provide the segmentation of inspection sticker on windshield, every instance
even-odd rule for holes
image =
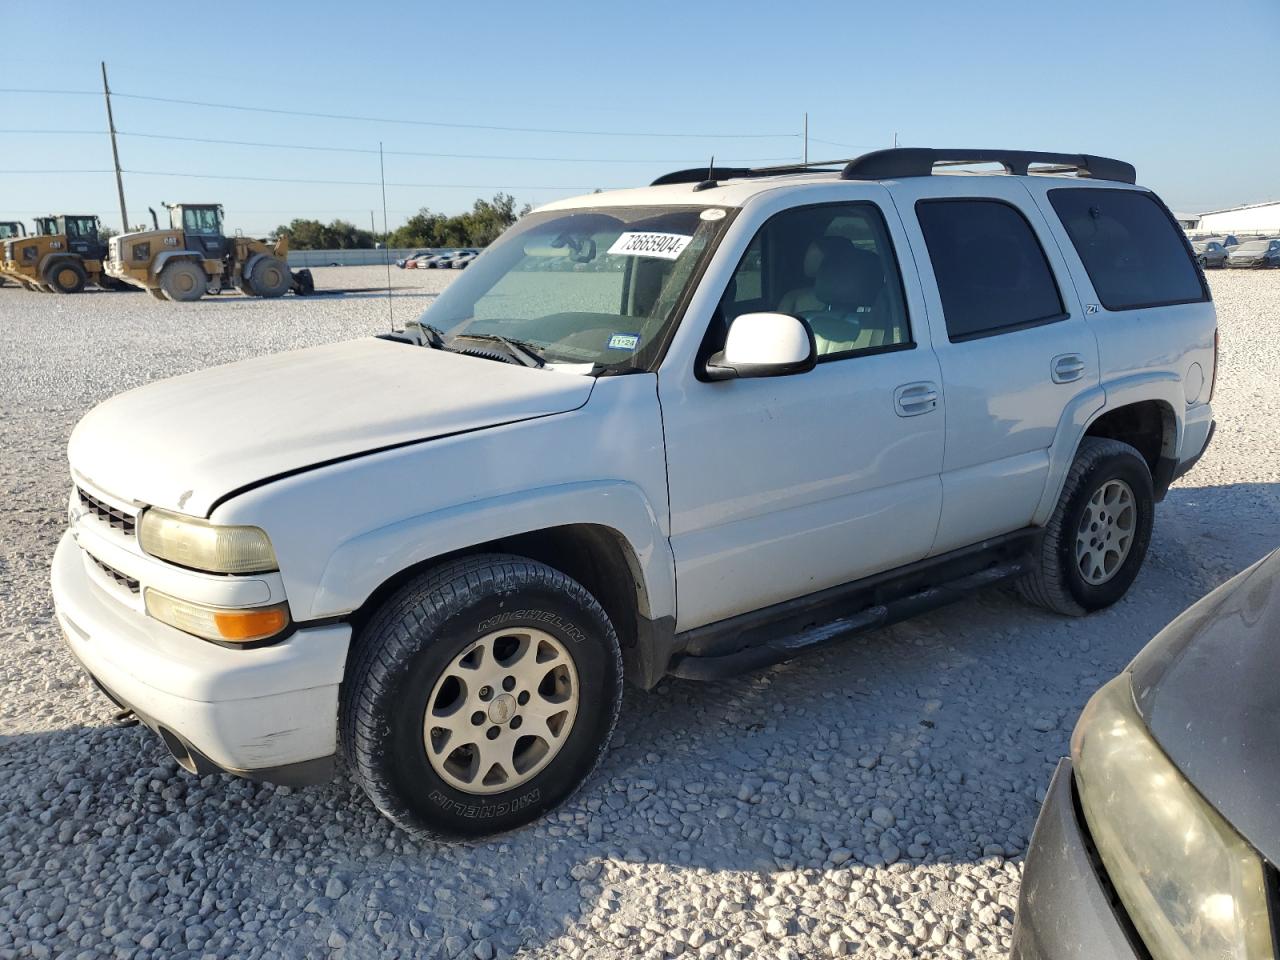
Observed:
[[[652,232],[623,232],[607,252],[611,255],[637,256],[676,260],[692,240],[691,236],[668,233]]]
[[[638,347],[640,340],[640,335],[637,333],[619,333],[611,336],[607,345],[610,350],[630,350],[634,351]]]

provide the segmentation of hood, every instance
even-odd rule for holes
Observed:
[[[120,394],[91,410],[73,430],[68,451],[73,474],[120,500],[163,507],[194,516],[207,516],[216,502],[232,492],[276,476],[381,449],[572,410],[586,403],[594,383],[593,378],[474,358],[382,339],[370,338],[252,359],[158,382]]]
[[[1135,701],[1156,741],[1202,795],[1273,864],[1280,862],[1280,752],[1276,747],[1276,731],[1280,718],[1280,569],[1279,550],[1206,596],[1174,621],[1141,651],[1131,666]]]

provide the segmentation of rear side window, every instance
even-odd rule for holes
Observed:
[[[1048,196],[1083,263],[1103,307],[1115,311],[1202,301],[1210,299],[1183,235],[1166,209],[1150,194],[1137,191],[1090,188],[1061,188],[1048,191]]]
[[[949,339],[956,342],[998,334],[1063,319],[1065,312],[1060,293],[1041,245],[1024,215],[1009,203],[983,199],[934,199],[918,201],[916,211],[936,277]]]

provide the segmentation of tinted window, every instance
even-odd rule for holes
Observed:
[[[911,341],[901,281],[894,252],[880,209],[869,203],[839,203],[794,208],[775,215],[762,226],[747,249],[721,302],[722,325],[715,331],[721,341],[731,319],[746,312],[778,312],[804,318],[814,331],[819,358],[827,360],[910,345]]]
[[[1049,191],[1049,198],[1083,263],[1102,305],[1111,311],[1207,300],[1208,295],[1184,238],[1166,209],[1150,194],[1136,191],[1087,188],[1060,188]]]
[[[1065,313],[1059,291],[1041,245],[1025,217],[1013,206],[998,201],[970,199],[956,200],[924,200],[917,203],[917,214],[937,280],[949,338],[954,342],[1027,327],[1063,318]]]

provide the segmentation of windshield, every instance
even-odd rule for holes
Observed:
[[[15,237],[19,236],[19,224],[11,222],[0,222],[0,239]]]
[[[526,216],[494,243],[429,306],[418,322],[438,328],[448,338],[494,334],[533,345],[547,363],[590,364],[595,372],[642,367],[664,339],[688,285],[729,220],[721,208],[643,206],[549,211]],[[449,344],[452,349],[466,348],[466,340]]]
[[[212,207],[184,207],[183,212],[183,229],[186,233],[199,235],[216,236],[221,233],[221,227],[218,208]]]

